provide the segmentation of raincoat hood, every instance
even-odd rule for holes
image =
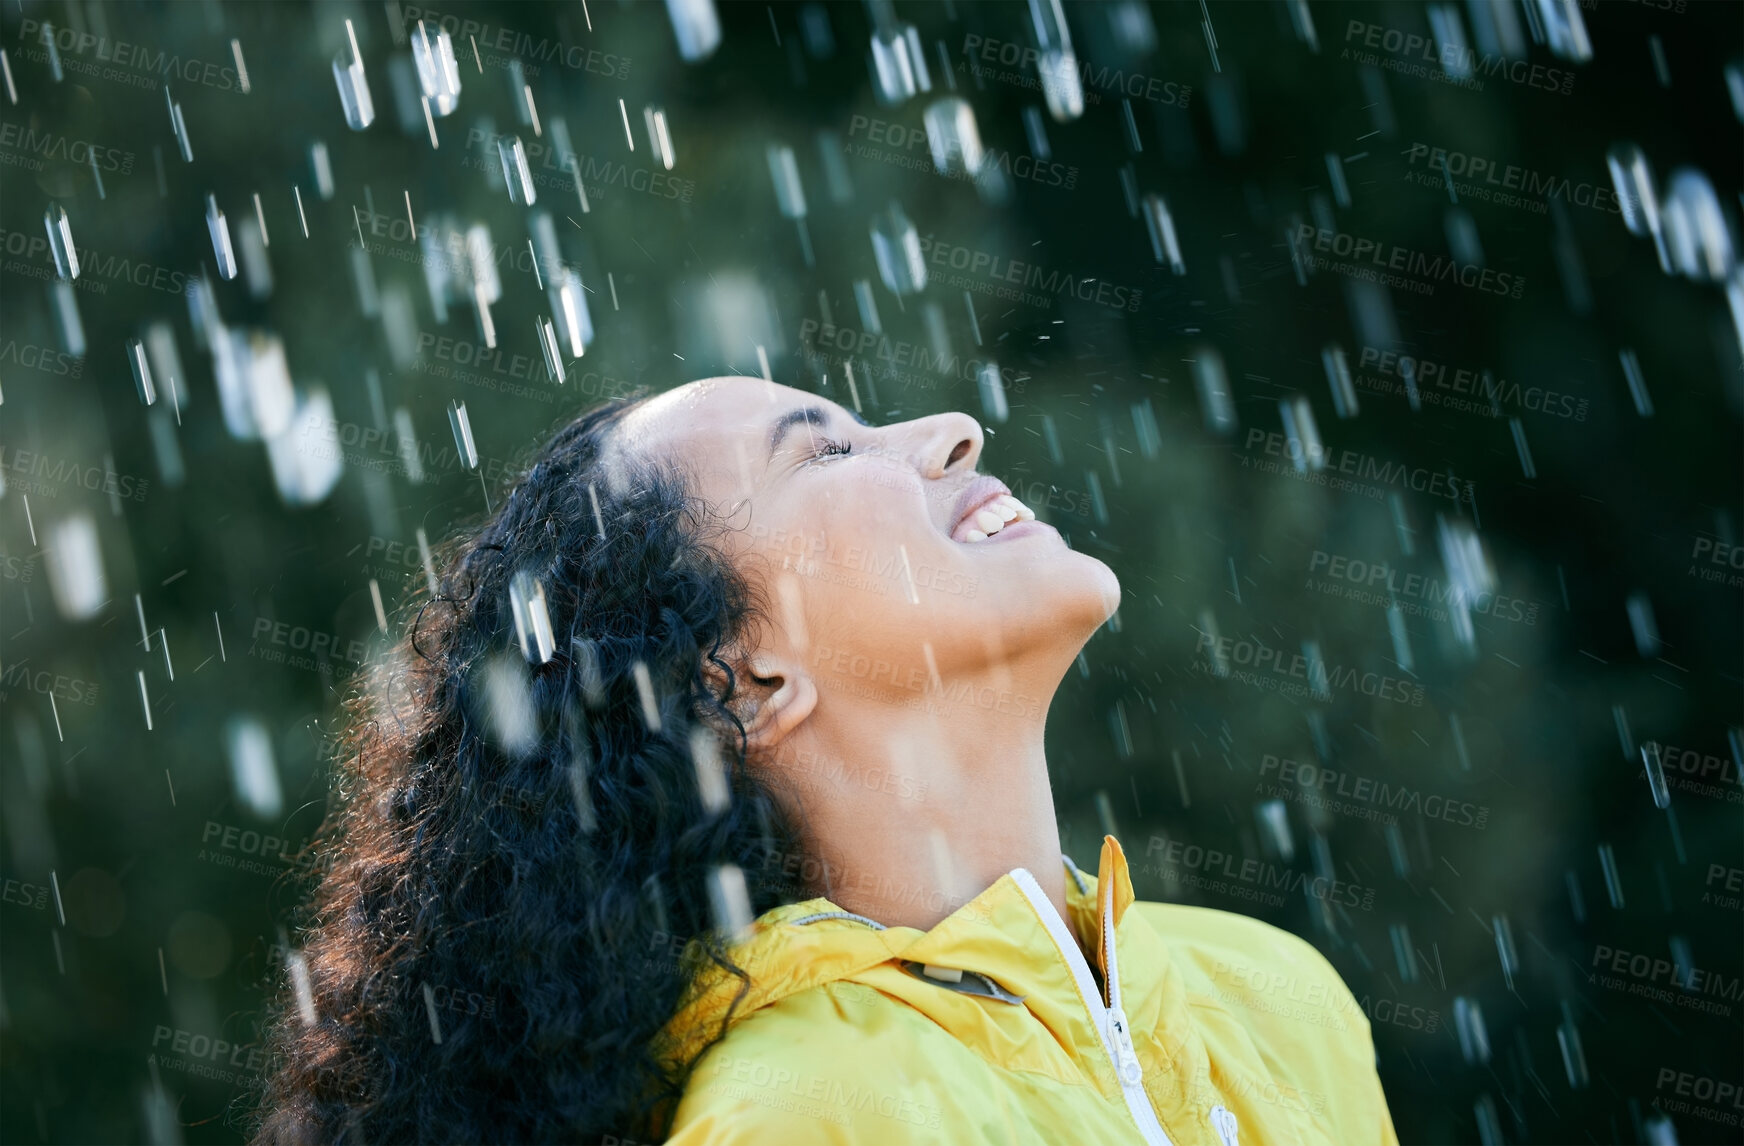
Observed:
[[[1375,1071],[1368,1020],[1327,960],[1305,941],[1254,919],[1210,909],[1136,901],[1121,845],[1107,835],[1094,878],[1065,857],[1068,917],[1062,919],[1029,871],[1015,868],[929,930],[885,926],[819,898],[765,912],[730,953],[751,983],[711,966],[667,1029],[674,1048],[687,1059],[726,1027],[726,1034],[702,1055],[673,1117],[671,1141],[683,1144],[757,1142],[1091,1142],[1168,1144],[1397,1143]]]

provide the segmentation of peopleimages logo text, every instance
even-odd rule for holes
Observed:
[[[1525,276],[1458,261],[1446,255],[1432,255],[1376,240],[1321,228],[1301,222],[1293,236],[1300,249],[1332,254],[1355,263],[1367,262],[1379,269],[1398,272],[1434,282],[1448,281],[1484,292],[1518,299],[1523,295]]]
[[[1362,47],[1375,48],[1398,59],[1416,61],[1439,66],[1450,76],[1460,73],[1469,74],[1473,79],[1497,77],[1531,88],[1570,94],[1575,76],[1573,71],[1546,66],[1487,52],[1479,53],[1462,44],[1439,43],[1431,36],[1405,32],[1379,24],[1353,19],[1348,22],[1344,39],[1347,54],[1354,40]]]

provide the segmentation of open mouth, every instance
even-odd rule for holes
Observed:
[[[949,535],[953,541],[968,544],[983,543],[1013,525],[1036,520],[1035,513],[1012,494],[1001,481],[983,476],[968,487],[959,501],[957,515]]]

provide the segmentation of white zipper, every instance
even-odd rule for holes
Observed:
[[[1218,1105],[1213,1107],[1210,1113],[1210,1123],[1219,1136],[1221,1146],[1237,1146],[1238,1127],[1236,1118],[1225,1106]]]
[[[1073,974],[1074,980],[1116,1073],[1129,1110],[1148,1146],[1172,1146],[1142,1085],[1142,1065],[1138,1060],[1125,1015],[1119,1005],[1119,989],[1115,963],[1111,910],[1104,910],[1104,949],[1107,953],[1107,977],[1111,991],[1110,1005],[1104,1005],[1089,966],[1071,932],[1031,873],[1020,867],[1010,873],[1047,928]]]

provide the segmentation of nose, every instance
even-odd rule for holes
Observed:
[[[923,477],[935,479],[974,469],[982,452],[984,441],[983,432],[974,418],[962,413],[952,412],[916,419],[902,424],[904,448],[915,461]]]

